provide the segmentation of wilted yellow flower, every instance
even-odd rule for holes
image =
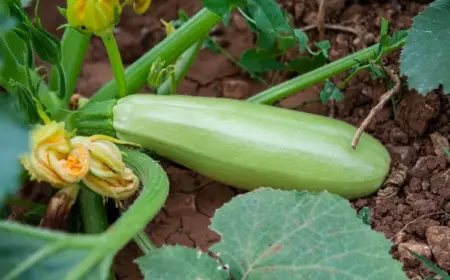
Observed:
[[[120,15],[122,12],[122,6],[118,0],[68,0],[66,14],[69,25],[77,28],[84,32],[93,33],[100,36],[112,31],[119,20]]]
[[[133,8],[136,13],[140,15],[146,12],[148,9],[151,3],[151,0],[125,0],[124,4],[122,5],[133,5]]]
[[[126,199],[133,195],[139,188],[139,178],[134,174],[132,170],[126,167],[123,161],[121,152],[113,142],[123,143],[115,139],[104,136],[83,137],[79,136],[71,139],[72,145],[76,147],[83,146],[89,150],[91,156],[90,160],[89,173],[83,179],[83,183],[89,188],[103,196],[112,198],[118,200]]]
[[[51,122],[44,125],[40,125],[36,129],[32,131],[30,139],[30,153],[25,155],[21,156],[21,162],[25,168],[31,175],[31,179],[35,180],[48,182],[55,187],[61,188],[80,181],[87,174],[89,165],[90,156],[86,147],[82,146],[74,148],[71,145],[69,139],[70,137],[64,127],[64,123]]]

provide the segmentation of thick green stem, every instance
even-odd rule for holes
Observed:
[[[172,63],[185,51],[193,44],[201,38],[207,35],[210,29],[220,21],[220,17],[204,8],[193,17],[170,36],[147,53],[130,66],[126,71],[127,93],[132,94],[137,92],[145,86],[150,67],[155,62],[158,57],[162,60],[168,63]],[[116,81],[111,81],[100,89],[91,99],[91,101],[99,101],[111,99],[115,97],[117,93],[116,85]]]
[[[80,209],[80,213],[82,218],[84,231],[85,233],[94,234],[101,233],[105,232],[108,227],[108,223],[102,197],[84,186],[80,190],[79,197]]]
[[[361,62],[364,62],[375,58],[377,55],[378,43],[376,45],[369,47],[324,66],[278,85],[258,94],[248,99],[249,102],[271,105],[280,100],[296,93],[300,90],[321,82],[340,73],[345,72]],[[404,39],[395,44],[390,46],[385,49],[383,54],[388,54],[402,47],[406,42],[406,37]]]
[[[70,100],[70,97],[74,92],[77,81],[83,65],[88,48],[91,35],[82,34],[69,26],[64,33],[61,43],[62,59],[62,67],[66,75],[66,90],[68,97],[65,101],[67,104]],[[59,81],[59,77],[55,66],[52,70],[49,87],[54,91],[57,89]]]
[[[157,92],[158,95],[168,95],[176,93],[176,89],[179,85],[189,70],[192,64],[198,55],[200,51],[201,47],[203,43],[203,40],[199,40],[197,43],[192,46],[186,51],[185,51],[175,64],[175,69],[173,75],[170,75],[158,89]]]
[[[101,37],[103,41],[109,57],[110,62],[114,75],[117,87],[117,97],[120,98],[127,96],[127,88],[124,68],[119,49],[113,33],[109,31],[109,33]]]

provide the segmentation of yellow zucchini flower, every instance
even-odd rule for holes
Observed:
[[[70,137],[64,127],[64,123],[51,122],[44,125],[41,125],[31,132],[30,143],[30,153],[20,157],[21,162],[30,175],[32,180],[43,181],[47,182],[58,189],[79,182],[84,178],[88,171],[90,155],[87,149],[82,146],[73,148],[70,143]]]

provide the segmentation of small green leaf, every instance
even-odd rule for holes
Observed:
[[[224,280],[229,279],[226,271],[222,268],[220,263],[213,259],[208,255],[197,250],[180,246],[163,246],[163,247],[148,254],[136,260],[137,263],[145,279],[151,280],[156,279],[184,280],[187,279],[207,279]]]
[[[321,54],[311,57],[303,57],[297,58],[289,62],[286,67],[286,70],[291,72],[295,72],[301,74],[306,73],[313,70],[318,68],[326,64],[327,60],[323,54]]]
[[[381,19],[381,32],[380,30],[381,43],[380,45],[384,48],[388,46],[389,44],[388,28],[389,24],[387,20],[383,17]]]
[[[371,213],[370,208],[366,207],[364,207],[359,211],[358,216],[363,222],[363,223],[367,225],[371,225]]]
[[[299,53],[303,53],[306,49],[308,44],[309,39],[305,32],[299,29],[295,29],[295,37],[296,37],[299,44]]]
[[[447,48],[450,44],[449,30],[450,6],[450,1],[446,0],[436,0],[429,5],[425,10],[415,17],[412,27],[408,30],[408,39],[401,54],[401,74],[407,76],[409,87],[417,90],[420,94],[424,95],[433,90],[438,88],[442,83],[444,94],[450,94],[450,76],[447,74],[450,73],[450,53]]]
[[[382,70],[380,68],[373,64],[369,64],[369,66],[368,70],[369,70],[371,74],[372,80],[376,80],[380,78],[386,78],[387,76],[387,74]]]
[[[258,46],[262,48],[272,48],[279,37],[283,37],[294,36],[292,29],[286,19],[283,12],[275,1],[271,0],[249,0],[247,10],[254,21],[256,27],[259,31],[259,36],[263,38],[258,39]]]
[[[217,47],[216,43],[213,40],[215,39],[208,38],[203,41],[203,47],[207,49],[213,53],[215,54],[219,54],[220,52]]]
[[[411,250],[407,249],[411,254],[419,260],[430,270],[438,275],[443,279],[441,280],[450,280],[450,275],[449,275],[443,270],[436,265],[428,259],[415,252]]]
[[[231,10],[235,7],[245,7],[246,3],[245,0],[223,0],[219,1],[215,0],[201,0],[202,4],[208,9],[213,12],[222,17],[222,20],[226,26],[227,25],[229,24]]]
[[[284,52],[294,47],[296,43],[296,39],[294,36],[290,35],[285,35],[285,36],[280,34],[277,41],[277,49]]]
[[[5,94],[0,94],[0,132],[0,147],[1,151],[0,170],[0,207],[5,197],[6,196],[13,193],[21,184],[21,174],[23,169],[20,164],[19,159],[19,155],[27,151],[28,147],[28,129],[20,119],[13,106],[13,102],[10,96]]]
[[[332,98],[338,102],[343,100],[344,99],[344,95],[341,92],[332,82],[328,80],[325,84],[323,88],[320,93],[320,98],[323,104],[325,104],[329,101],[328,100]]]
[[[284,68],[283,64],[276,60],[277,56],[276,50],[260,49],[251,49],[243,53],[241,57],[241,63],[247,71],[254,72],[266,72],[276,70],[281,70]]]
[[[449,156],[450,158],[450,150],[446,148],[444,148],[444,152],[448,158]]]
[[[315,46],[320,49],[320,50],[327,59],[329,58],[328,51],[331,47],[330,41],[329,40],[325,40],[321,42],[318,42],[314,43]]]

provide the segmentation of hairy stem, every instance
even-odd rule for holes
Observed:
[[[103,233],[108,227],[108,223],[102,197],[84,186],[80,189],[79,197],[81,217],[82,217],[84,232],[90,234]]]
[[[114,36],[112,32],[111,32],[101,37],[104,43],[104,44],[108,54],[112,70],[113,70],[117,88],[117,97],[120,98],[127,96],[127,88],[124,68],[119,49],[116,41]]]
[[[62,67],[64,70],[66,77],[66,87],[67,97],[64,102],[68,104],[71,96],[74,92],[77,81],[82,68],[83,64],[88,48],[91,35],[82,34],[70,27],[68,27],[65,32],[61,41],[62,61]],[[58,86],[59,78],[56,66],[52,70],[49,85],[50,89],[55,91]]]
[[[278,85],[260,93],[248,99],[249,102],[271,105],[280,100],[294,94],[303,89],[321,82],[340,73],[345,72],[361,62],[365,62],[374,58],[377,56],[378,43],[368,48],[362,50],[307,73]],[[406,37],[404,39],[393,45],[386,47],[383,54],[388,54],[402,47],[406,42]]]
[[[127,93],[131,94],[135,93],[145,86],[150,67],[159,58],[168,63],[172,63],[185,51],[193,44],[201,38],[207,35],[210,29],[220,21],[220,17],[204,8],[178,29],[170,36],[160,43],[130,66],[126,69]],[[91,99],[91,101],[98,101],[107,100],[115,97],[117,92],[116,81],[113,80],[101,88]]]

